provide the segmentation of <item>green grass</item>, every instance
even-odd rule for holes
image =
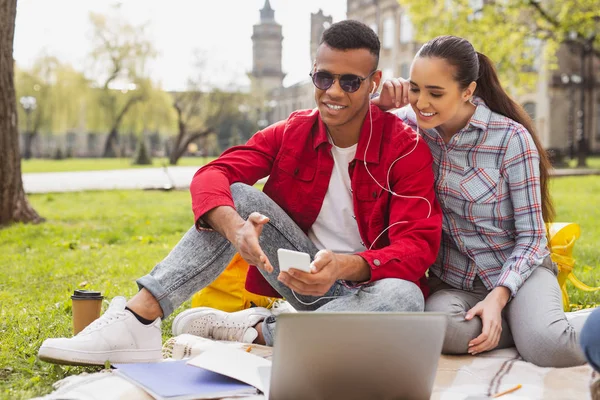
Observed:
[[[169,252],[192,223],[189,194],[185,192],[116,191],[112,192],[89,192],[30,196],[30,200],[37,211],[47,218],[47,222],[39,225],[15,225],[0,231],[0,349],[0,399],[24,399],[50,392],[52,383],[65,376],[98,369],[59,366],[41,362],[35,356],[44,338],[70,335],[72,331],[70,295],[73,290],[82,286],[101,291],[109,299],[117,295],[132,296],[137,290],[134,280],[146,273]],[[572,177],[554,179],[552,187],[556,202],[559,221],[576,221],[582,226],[582,236],[574,248],[577,261],[576,274],[587,284],[600,285],[600,269],[591,268],[600,266],[600,249],[596,246],[600,239],[600,210],[597,204],[600,191],[600,177]],[[600,294],[583,294],[570,288],[571,302],[583,304],[600,303]],[[164,322],[164,340],[169,336],[172,316]]]
[[[153,165],[133,165],[131,158],[71,158],[63,160],[37,159],[22,160],[22,173],[56,172],[81,171],[110,170],[136,168],[161,167],[168,164],[168,160],[164,158],[153,158]],[[177,166],[195,166],[200,167],[215,157],[184,157],[179,160]]]
[[[164,158],[153,158],[153,165],[132,165],[132,160],[129,158],[72,158],[62,160],[38,159],[22,160],[22,173],[56,172],[81,171],[109,170],[135,168],[160,167],[166,164],[168,165],[168,160]],[[214,159],[214,157],[184,157],[179,160],[177,166],[192,166],[199,167]],[[592,156],[587,159],[588,168],[593,169],[600,169],[600,157],[596,156]],[[576,164],[576,160],[569,160],[568,163],[571,168],[575,168]]]
[[[587,158],[587,168],[594,169],[600,169],[600,156],[591,156]],[[576,168],[577,162],[578,161],[575,159],[566,161],[571,168]]]

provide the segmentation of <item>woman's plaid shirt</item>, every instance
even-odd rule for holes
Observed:
[[[436,193],[444,214],[442,241],[437,260],[429,270],[451,286],[465,290],[472,290],[475,277],[479,277],[489,290],[501,285],[509,288],[514,296],[524,281],[531,273],[548,255],[546,232],[542,214],[542,204],[540,190],[539,154],[529,132],[520,124],[502,115],[492,112],[480,98],[473,98],[476,110],[466,127],[461,130],[446,144],[435,129],[420,130],[421,136],[428,144],[433,155]],[[408,106],[396,113],[407,123],[417,130],[415,112]]]

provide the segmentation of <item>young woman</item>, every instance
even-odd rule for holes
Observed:
[[[385,110],[411,103],[399,110],[398,116],[420,133],[420,137],[427,142],[433,155],[436,193],[444,214],[442,244],[436,261],[429,271],[430,295],[426,302],[426,311],[446,312],[450,314],[443,351],[448,354],[476,354],[494,349],[515,346],[525,360],[540,366],[565,367],[583,364],[585,360],[577,341],[577,333],[585,321],[569,322],[563,312],[561,294],[556,278],[557,270],[549,255],[544,221],[552,221],[554,213],[548,190],[549,163],[527,114],[502,88],[491,60],[475,50],[467,40],[452,36],[442,36],[429,41],[417,53],[411,67],[409,80],[395,79],[385,82],[381,95],[373,101]]]

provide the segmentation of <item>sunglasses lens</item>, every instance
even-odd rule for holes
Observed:
[[[339,82],[342,89],[346,92],[351,93],[355,92],[360,88],[361,82],[360,78],[358,76],[354,75],[344,75],[340,78]]]
[[[312,79],[314,84],[317,88],[321,90],[325,90],[329,89],[332,85],[334,81],[334,77],[330,74],[325,72],[317,72],[312,75]]]

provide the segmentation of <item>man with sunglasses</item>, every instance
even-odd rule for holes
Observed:
[[[424,311],[425,272],[436,258],[441,236],[441,213],[433,192],[432,157],[425,143],[395,116],[370,105],[370,96],[380,84],[381,71],[377,70],[380,46],[379,39],[369,27],[356,21],[343,21],[333,25],[324,32],[311,75],[314,84],[317,109],[294,112],[289,118],[259,131],[244,145],[228,149],[217,159],[197,172],[191,184],[192,203],[196,222],[166,258],[148,274],[137,281],[140,290],[127,304],[124,298],[115,298],[107,312],[83,332],[71,339],[47,339],[38,352],[41,359],[54,362],[103,365],[106,360],[114,362],[143,362],[160,358],[161,339],[160,322],[182,303],[219,276],[237,251],[250,265],[246,283],[247,289],[258,294],[283,297],[297,310],[376,312],[387,311]],[[267,308],[253,308],[230,314],[214,309],[201,308],[184,311],[173,322],[173,334],[190,333],[209,338],[253,342],[272,345],[276,319]],[[313,260],[308,273],[294,269],[280,273],[276,252],[281,248],[308,253]],[[266,175],[269,179],[261,192],[251,186]]]

